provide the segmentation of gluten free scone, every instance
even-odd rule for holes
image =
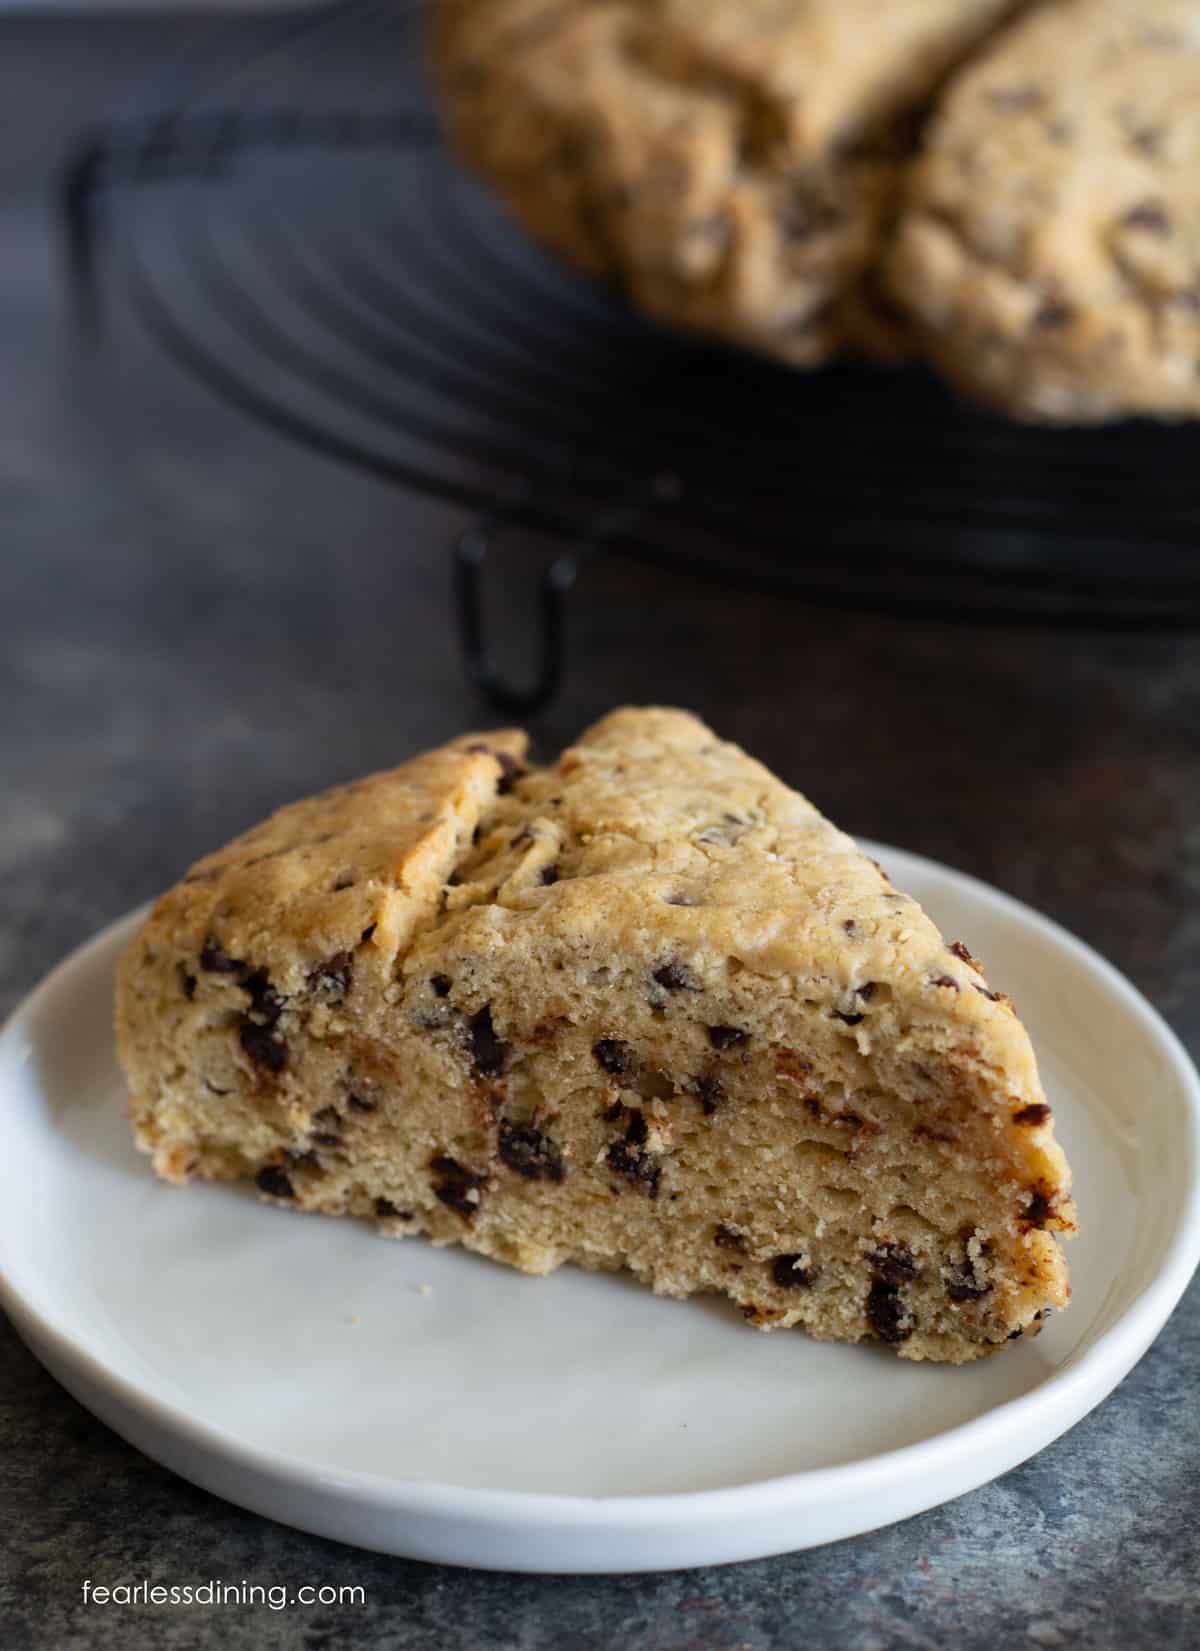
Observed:
[[[899,176],[916,140],[920,117],[946,75],[985,35],[1021,7],[1021,0],[436,0],[432,14],[433,59],[450,134],[460,154],[494,186],[519,222],[584,273],[614,279],[641,310],[663,322],[705,332],[799,366],[819,364],[844,347],[891,355],[903,348],[904,328],[882,300],[873,278],[880,244],[896,212]]]
[[[1056,0],[999,37],[953,82],[925,138],[924,152],[909,175],[906,205],[886,272],[895,296],[908,312],[926,351],[962,387],[1013,414],[1042,420],[1088,422],[1134,413],[1174,417],[1200,417],[1200,7],[1195,0]]]
[[[246,1179],[278,1205],[365,1217],[391,1236],[422,1234],[540,1274],[566,1263],[630,1271],[664,1295],[722,1292],[759,1328],[801,1327],[819,1339],[882,1341],[907,1358],[965,1362],[1032,1332],[1070,1293],[1058,1236],[1075,1230],[1069,1178],[1025,1030],[963,943],[947,944],[918,906],[807,801],[685,712],[625,708],[605,718],[549,767],[527,765],[525,735],[512,731],[465,737],[397,768],[286,808],[197,865],[159,902],[120,964],[116,1023],[136,1139],[166,1179]]]

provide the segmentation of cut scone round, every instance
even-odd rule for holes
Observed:
[[[759,1328],[797,1326],[822,1339],[883,1341],[906,1357],[964,1362],[1031,1332],[1070,1296],[1058,1235],[1075,1229],[1068,1173],[1022,1025],[961,942],[947,945],[916,904],[805,800],[688,714],[668,709],[615,711],[549,767],[525,767],[522,734],[472,735],[392,771],[290,807],[198,865],[157,906],[121,963],[116,1020],[136,1139],[168,1180],[248,1178],[279,1205],[368,1217],[389,1235],[424,1234],[542,1274],[565,1262],[631,1270],[663,1295],[722,1292]]]
[[[1200,416],[1200,40],[1195,0],[1060,0],[999,36],[950,86],[907,179],[907,201],[886,267],[886,279],[934,361],[956,384],[1011,414],[1045,422],[1094,422],[1135,414],[1176,418]]]
[[[524,227],[586,274],[615,280],[639,309],[668,325],[698,330],[799,366],[817,365],[846,346],[878,356],[902,352],[907,332],[872,280],[881,238],[894,213],[897,184],[923,113],[948,72],[1022,0],[641,0],[436,0],[432,16],[432,55],[449,132],[458,152],[499,194]]]

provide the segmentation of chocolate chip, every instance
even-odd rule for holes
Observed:
[[[1013,1116],[1014,1123],[1033,1126],[1040,1125],[1048,1121],[1052,1115],[1051,1107],[1044,1103],[1033,1103],[1018,1110]]]
[[[348,1098],[349,1107],[354,1111],[364,1114],[372,1113],[378,1108],[375,1101],[365,1099],[355,1094],[351,1094]]]
[[[498,794],[503,795],[509,794],[513,789],[518,779],[524,776],[525,770],[515,758],[507,752],[502,751],[497,753],[497,757],[502,769],[502,775],[497,787]]]
[[[963,942],[956,940],[949,945],[948,949],[950,953],[969,966],[981,971],[981,966]]]
[[[507,1046],[497,1036],[494,1030],[489,1006],[485,1005],[469,1021],[469,1037],[472,1059],[476,1070],[481,1076],[496,1077],[503,1073],[508,1051]]]
[[[973,988],[981,995],[993,1002],[998,1002],[1002,1000],[1002,994],[993,991],[982,985],[972,982]]]
[[[232,958],[224,952],[212,937],[208,937],[204,942],[200,955],[200,968],[208,972],[235,974],[242,974],[247,966],[242,961]]]
[[[707,1029],[710,1042],[715,1049],[722,1051],[741,1045],[748,1041],[749,1035],[746,1031],[735,1027],[725,1026],[712,1026]]]
[[[705,1116],[711,1116],[716,1113],[725,1098],[723,1087],[715,1074],[707,1073],[694,1080],[694,1092],[699,1100]]]
[[[431,1159],[430,1166],[435,1176],[433,1187],[436,1198],[469,1220],[477,1213],[480,1189],[485,1185],[486,1177],[469,1170],[452,1157],[445,1155],[436,1155]]]
[[[251,1011],[261,1024],[267,1027],[273,1027],[281,1016],[284,1006],[284,1001],[274,988],[265,969],[258,969],[245,976],[241,984],[251,998]]]
[[[617,1122],[623,1117],[625,1110],[624,1104],[618,1100],[605,1109],[600,1115],[605,1122]]]
[[[629,1044],[615,1039],[602,1039],[593,1046],[593,1056],[604,1071],[613,1076],[623,1076],[632,1072],[634,1065],[633,1052]]]
[[[430,978],[429,984],[434,994],[440,998],[445,998],[450,992],[452,983],[449,977],[443,974],[438,974]]]
[[[635,1184],[644,1186],[650,1199],[656,1198],[661,1174],[661,1166],[657,1155],[643,1150],[648,1137],[648,1128],[643,1112],[634,1108],[630,1112],[624,1140],[613,1144],[606,1153],[606,1160],[610,1167]]]
[[[857,1025],[863,1021],[865,1017],[862,1013],[848,1013],[834,1010],[832,1016],[850,1027]]]
[[[843,928],[846,934],[850,936],[856,936],[858,931],[855,919],[847,919],[843,921]]]
[[[1044,94],[1040,88],[1031,83],[1012,87],[994,89],[988,93],[988,100],[995,109],[1005,112],[1026,112],[1039,109],[1044,101]]]
[[[656,983],[668,991],[676,991],[681,990],[696,991],[700,990],[700,984],[692,972],[683,964],[672,960],[655,971],[653,977]]]
[[[468,752],[475,754],[486,754],[492,756],[500,766],[501,773],[497,786],[497,794],[506,795],[512,791],[517,780],[522,777],[525,771],[514,757],[506,751],[494,749],[484,743],[476,743],[466,748]]]
[[[244,1017],[239,1024],[238,1033],[242,1050],[254,1064],[274,1074],[280,1073],[286,1065],[287,1053],[285,1044],[268,1027]]]
[[[870,1001],[875,995],[878,987],[876,982],[868,982],[856,988],[856,995],[865,1001]]]
[[[178,971],[181,987],[185,998],[191,1001],[194,997],[197,983],[196,977],[179,964]]]
[[[888,1244],[878,1248],[869,1255],[872,1269],[878,1279],[891,1286],[896,1287],[912,1281],[917,1275],[916,1261],[909,1249],[902,1244]]]
[[[1172,227],[1172,219],[1166,206],[1160,202],[1149,200],[1137,204],[1124,214],[1122,222],[1125,227],[1140,229],[1153,234],[1164,235],[1170,234]]]
[[[559,868],[557,864],[551,864],[543,867],[540,876],[541,885],[548,886],[555,884],[559,879]]]
[[[374,1212],[377,1217],[383,1219],[397,1217],[400,1213],[396,1206],[387,1198],[380,1196],[374,1200]]]
[[[953,977],[947,974],[929,977],[928,984],[933,987],[951,989],[960,991],[960,983]]]
[[[514,1125],[502,1119],[499,1125],[498,1148],[500,1157],[509,1167],[528,1179],[561,1182],[565,1176],[561,1151],[548,1136],[529,1125]]]
[[[294,1189],[289,1178],[283,1170],[274,1166],[264,1166],[256,1175],[256,1185],[264,1192],[276,1198],[294,1198]]]
[[[623,1142],[616,1142],[608,1149],[606,1160],[610,1167],[634,1184],[643,1186],[651,1199],[656,1199],[661,1175],[661,1168],[654,1155],[632,1150]]]
[[[870,1287],[866,1304],[866,1314],[875,1333],[883,1340],[892,1344],[897,1344],[909,1338],[913,1328],[904,1324],[907,1313],[898,1288],[880,1280],[876,1280]]]
[[[584,168],[593,146],[590,134],[582,131],[567,131],[556,143],[554,155],[555,164],[568,172]],[[562,27],[563,15],[556,7],[522,27],[515,33],[523,51],[533,44],[553,36]]]
[[[349,950],[343,950],[334,954],[308,975],[307,982],[311,990],[333,997],[342,998],[349,992],[352,983],[353,965],[353,955]]]
[[[1074,307],[1062,300],[1046,299],[1034,314],[1033,325],[1038,329],[1051,330],[1066,326],[1074,319],[1075,313]]]
[[[1024,1214],[1024,1219],[1028,1226],[1035,1229],[1045,1228],[1052,1213],[1052,1201],[1039,1189],[1032,1192]]]
[[[1023,1328],[1019,1327],[1008,1334],[1007,1340],[1012,1341],[1019,1339],[1023,1336],[1024,1332]]]
[[[714,1243],[720,1248],[744,1253],[747,1248],[747,1241],[744,1234],[732,1227],[724,1223],[719,1223],[716,1227],[714,1233]]]
[[[811,1286],[818,1276],[818,1269],[803,1266],[804,1256],[798,1253],[779,1255],[770,1264],[770,1272],[775,1284],[782,1288],[806,1288]]]

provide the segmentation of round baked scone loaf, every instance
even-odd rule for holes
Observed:
[[[894,213],[899,170],[910,152],[919,117],[947,72],[999,21],[1017,9],[1016,0],[434,0],[433,58],[450,132],[460,154],[494,186],[520,222],[549,247],[589,274],[614,278],[642,311],[665,323],[703,331],[803,367],[825,361],[846,343],[877,354],[897,351],[904,333],[872,280],[881,235]]]
[[[121,962],[116,1021],[135,1137],[166,1179],[247,1179],[277,1205],[367,1217],[389,1235],[428,1234],[538,1274],[568,1263],[629,1270],[664,1295],[723,1292],[757,1328],[797,1326],[822,1339],[881,1341],[908,1358],[966,1362],[1031,1332],[1070,1295],[1058,1234],[1075,1229],[1069,1175],[1023,1027],[962,943],[947,945],[921,909],[802,797],[684,712],[628,709],[611,714],[548,768],[525,768],[523,735],[468,736],[396,770],[293,806],[197,865],[157,906]]]
[[[1200,4],[1189,0],[1060,0],[1005,32],[954,80],[928,132],[923,157],[910,171],[907,205],[888,265],[887,279],[938,365],[961,386],[1013,415],[1081,423],[1132,413],[1178,416],[1200,415]]]

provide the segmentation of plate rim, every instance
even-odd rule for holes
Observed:
[[[902,859],[924,876],[946,880],[961,893],[989,904],[1067,953],[1121,999],[1165,1058],[1178,1084],[1187,1122],[1183,1194],[1150,1278],[1115,1321],[1081,1352],[1073,1353],[1034,1388],[926,1438],[854,1461],[697,1490],[596,1496],[474,1486],[409,1479],[303,1461],[196,1416],[112,1367],[43,1310],[10,1273],[0,1232],[0,1302],[38,1358],[57,1376],[58,1365],[187,1446],[294,1491],[316,1490],[401,1514],[462,1519],[530,1531],[552,1525],[596,1532],[612,1527],[699,1526],[736,1517],[749,1500],[756,1515],[785,1510],[793,1516],[826,1503],[837,1503],[918,1473],[931,1485],[948,1465],[969,1456],[981,1460],[997,1447],[1006,1448],[1015,1426],[1033,1443],[995,1471],[1007,1471],[1073,1427],[1123,1380],[1173,1312],[1200,1260],[1200,1076],[1184,1044],[1143,993],[1097,950],[1050,917],[984,880],[898,846],[859,839],[865,851]],[[133,932],[152,904],[148,902],[108,923],[59,962],[19,1001],[0,1029],[0,1044],[6,1044],[70,976]],[[948,1499],[935,1492],[921,1508]]]

